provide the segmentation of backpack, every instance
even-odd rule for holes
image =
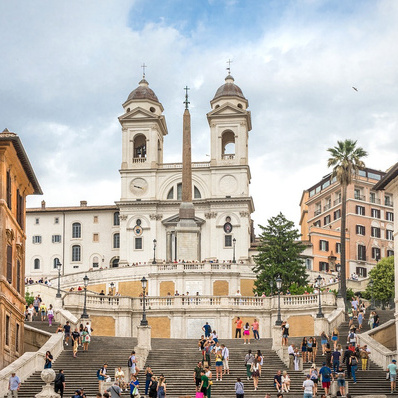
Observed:
[[[349,336],[350,341],[351,340],[354,340],[355,338],[355,336],[353,332],[351,332]]]
[[[128,366],[129,368],[133,366],[132,360],[131,357],[129,357],[128,362]]]
[[[356,366],[358,362],[356,357],[351,357],[351,366]]]
[[[100,377],[100,373],[101,369],[97,370],[97,377]]]
[[[331,372],[329,368],[325,368],[323,374],[323,376],[328,377],[330,376]]]
[[[56,376],[54,383],[55,385],[59,385],[63,383],[61,381],[62,377],[62,374],[60,373],[59,372]]]

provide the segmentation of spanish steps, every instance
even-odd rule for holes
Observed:
[[[230,349],[230,375],[223,375],[223,381],[216,381],[215,369],[212,365],[213,381],[211,396],[215,398],[224,398],[235,397],[234,386],[237,377],[241,378],[245,388],[245,397],[259,397],[263,398],[266,393],[276,396],[276,391],[273,385],[273,378],[277,370],[288,370],[272,348],[272,339],[251,340],[251,345],[244,345],[242,340],[228,339],[220,341]],[[104,362],[108,363],[108,374],[114,379],[115,369],[119,366],[126,367],[128,358],[136,343],[136,339],[132,338],[100,337],[93,335],[88,352],[83,352],[80,348],[77,357],[73,359],[71,345],[67,346],[54,363],[53,368],[57,373],[60,368],[64,370],[66,381],[65,397],[70,397],[76,389],[84,388],[88,397],[94,397],[98,390],[97,370],[101,367]],[[165,374],[167,384],[167,396],[171,398],[186,397],[195,397],[195,386],[193,372],[197,362],[202,359],[201,353],[198,349],[196,340],[188,339],[152,339],[152,350],[148,356],[146,364],[151,367],[155,375]],[[389,393],[389,382],[385,380],[385,371],[371,361],[369,370],[357,372],[357,382],[356,386],[349,379],[349,389],[352,396],[370,394],[384,394]],[[249,348],[254,353],[260,349],[264,356],[264,363],[259,383],[258,391],[254,391],[253,382],[246,380],[246,369],[244,365],[244,358]],[[40,377],[40,372],[36,372],[22,384],[19,394],[19,398],[31,398],[41,390],[43,383]],[[289,371],[291,382],[291,391],[283,396],[293,398],[302,397],[302,383],[306,377],[304,371]],[[46,322],[34,321],[29,325],[51,332],[55,332],[55,327],[49,328]],[[348,333],[348,322],[344,322],[339,329],[342,345],[344,344]],[[378,311],[382,324],[393,317],[392,311]],[[140,370],[139,379],[141,383],[140,394],[144,394],[145,378],[144,371]],[[322,364],[324,357],[318,355],[316,362],[318,369]],[[301,338],[294,338],[289,341],[299,345]],[[121,396],[129,396],[128,392],[123,392]],[[364,322],[364,331],[369,327]],[[318,388],[318,394],[323,389]]]

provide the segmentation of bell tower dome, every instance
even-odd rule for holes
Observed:
[[[248,133],[251,129],[251,114],[247,109],[249,104],[242,91],[234,82],[234,78],[228,74],[223,85],[218,88],[214,97],[210,102],[212,110],[207,115],[211,133],[211,165],[248,165]]]

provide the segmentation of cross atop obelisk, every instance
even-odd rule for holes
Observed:
[[[185,104],[185,108],[187,111],[189,107],[187,106],[191,103],[188,100],[188,91],[189,89],[187,85],[184,89],[186,92],[185,97],[185,101],[183,103]]]

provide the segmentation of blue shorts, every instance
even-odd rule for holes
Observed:
[[[98,376],[98,380],[103,381],[105,380],[105,377],[103,376]]]
[[[338,386],[341,387],[345,386],[345,380],[341,380],[339,379],[336,381],[338,382]]]
[[[326,345],[327,344],[327,340],[323,340],[322,338],[321,343],[322,345]]]

